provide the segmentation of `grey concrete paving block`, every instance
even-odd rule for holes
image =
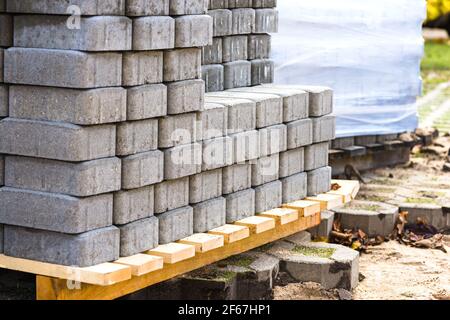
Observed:
[[[164,181],[160,183],[155,185],[155,213],[159,214],[164,212],[182,207],[189,205],[189,177],[167,181]]]
[[[254,101],[256,104],[256,128],[263,128],[283,123],[283,100],[280,96],[268,94],[254,93],[250,91],[246,92],[232,91],[225,91],[221,92],[210,93],[208,96],[226,97],[244,99]]]
[[[228,7],[231,8],[251,8],[252,6],[252,0],[228,0]]]
[[[9,86],[1,84],[0,85],[0,118],[7,117],[9,112]],[[1,69],[0,72],[2,71]]]
[[[0,225],[0,253],[3,253],[4,251],[4,226],[2,225]]]
[[[4,187],[0,189],[0,201],[2,205],[0,208],[0,223],[45,230],[73,234],[77,234],[104,227],[111,226],[113,222],[112,216],[113,204],[113,198],[112,194],[108,194],[82,198],[73,197],[65,195]]]
[[[214,9],[208,11],[208,15],[212,16],[213,22],[213,36],[216,37],[220,37],[230,35],[232,34],[232,13],[230,10],[222,9],[218,9],[214,10]]]
[[[255,209],[257,213],[261,213],[270,210],[281,207],[282,203],[282,185],[281,181],[275,181],[265,184],[264,184],[255,188],[255,205],[256,203]]]
[[[287,89],[277,88],[262,86],[255,86],[257,87],[233,89],[229,91],[237,91],[259,93],[263,93],[268,94],[277,95],[283,98],[283,119],[285,123],[286,123],[302,119],[308,118],[309,114],[309,94],[304,91],[292,89]]]
[[[124,225],[119,226],[120,232],[120,257],[127,257],[153,249],[159,244],[159,219],[155,217],[152,217],[140,220]]]
[[[295,149],[289,150],[288,151],[280,153],[280,178],[284,178],[304,171],[304,148],[299,148]]]
[[[275,8],[277,5],[277,0],[252,0],[252,7],[255,8]]]
[[[190,15],[203,14],[207,12],[208,6],[208,0],[170,0],[170,15],[176,15],[174,16],[183,15]]]
[[[377,143],[383,143],[389,141],[397,140],[399,136],[399,134],[395,133],[393,134],[391,134],[377,135]]]
[[[230,166],[223,168],[223,194],[228,194],[240,191],[251,188],[251,184],[252,164],[235,164],[237,165]]]
[[[202,145],[198,143],[191,144],[179,146],[164,150],[164,178],[168,180],[172,180],[196,174],[201,172],[202,154]]]
[[[169,15],[169,4],[170,0],[126,0],[126,16],[165,16]]]
[[[167,115],[167,87],[162,84],[152,84],[150,85],[146,85],[129,88],[127,90],[127,120],[138,120],[159,117]]]
[[[204,106],[204,101],[205,85],[204,81],[200,79],[190,80],[174,82],[167,84],[167,93],[168,101],[167,110],[170,115],[202,110]]]
[[[174,48],[175,44],[175,21],[173,18],[165,16],[146,16],[134,19],[133,20],[133,39],[132,46],[133,50],[157,50]]]
[[[58,49],[89,51],[122,51],[131,50],[132,34],[132,20],[126,17],[103,16],[89,17],[79,17],[79,27],[72,29],[67,27],[68,21],[67,16],[41,15],[19,15],[14,18],[14,47]]]
[[[120,190],[121,186],[121,162],[119,158],[112,157],[85,162],[77,163],[43,159],[13,156],[5,156],[5,185],[16,188],[55,193],[59,193],[82,197],[90,196]]]
[[[0,47],[8,47],[13,46],[13,16],[9,14],[0,14],[0,30],[2,30],[1,34],[0,35]]]
[[[222,44],[223,50],[222,59],[224,63],[240,60],[248,60],[248,40],[246,35],[238,35],[236,36],[226,36],[222,38],[223,46]]]
[[[205,88],[206,92],[210,92],[223,91],[224,89],[224,68],[222,64],[213,64],[209,65],[205,65],[201,67],[202,78],[205,82]]]
[[[223,64],[224,68],[224,88],[229,89],[243,87],[247,87],[252,84],[251,80],[252,74],[252,63],[248,61],[240,60],[239,61],[235,61]]]
[[[279,154],[275,154],[270,156],[260,158],[256,160],[252,166],[252,186],[254,187],[262,185],[279,179]]]
[[[253,34],[248,36],[248,60],[263,59],[268,59],[271,54],[271,36],[267,34]]]
[[[123,55],[123,78],[122,82],[124,86],[138,86],[148,84],[160,83],[163,79],[163,52],[159,51],[145,51],[141,52],[125,52]]]
[[[278,124],[280,125],[276,125],[260,129],[259,131],[260,149],[260,157],[262,157],[283,152],[287,150],[287,126],[283,124]]]
[[[331,186],[331,182],[332,168],[330,167],[324,167],[311,171],[307,172],[308,176],[308,196],[313,196],[330,191]]]
[[[365,146],[378,143],[377,142],[377,136],[375,135],[369,135],[365,136],[357,136],[353,139],[355,139],[355,145],[358,146]]]
[[[4,49],[2,48],[0,48],[0,82],[3,83],[4,79]]]
[[[11,154],[69,161],[83,161],[114,156],[115,152],[116,129],[114,125],[102,125],[85,127],[59,122],[46,122],[42,121],[7,118],[0,122],[0,153]]]
[[[208,15],[188,15],[184,16],[180,16],[175,18],[175,47],[179,48],[200,47],[212,44],[213,30],[213,19]]]
[[[288,203],[304,199],[307,195],[307,173],[299,173],[294,175],[281,179],[282,185],[282,203]]]
[[[7,0],[7,8],[8,12],[21,13],[35,13],[46,14],[69,15],[79,14],[80,15],[125,15],[125,0],[71,0],[70,2],[71,8],[68,4],[67,0]]]
[[[122,55],[118,53],[88,53],[76,51],[64,50],[25,48],[9,48],[5,53],[5,68],[4,72],[5,82],[16,84],[38,85],[71,88],[93,88],[102,87],[121,86],[122,82]]]
[[[294,149],[312,144],[313,136],[312,127],[312,123],[311,119],[303,119],[301,120],[294,121],[287,124],[287,145],[289,150]]]
[[[5,169],[4,156],[2,155],[0,155],[0,186],[3,186],[4,184]]]
[[[227,8],[228,4],[228,0],[208,0],[208,7],[209,11],[217,9],[222,9]]]
[[[278,12],[276,9],[268,8],[266,9],[255,9],[255,22],[254,33],[260,34],[263,33],[278,33]]]
[[[197,113],[197,141],[201,141],[221,137],[227,135],[228,125],[228,110],[226,106],[222,104],[207,102],[204,106],[203,110]]]
[[[155,190],[153,185],[131,190],[124,190],[114,193],[114,200],[113,221],[115,225],[123,225],[135,221],[153,216],[155,205]]]
[[[163,181],[165,165],[163,152],[156,150],[154,151],[144,152],[122,158],[122,189],[129,190],[151,185]]]
[[[164,51],[164,81],[166,82],[177,81],[201,78],[202,71],[201,70],[201,48],[188,48],[186,49],[180,49]]]
[[[226,201],[224,197],[220,197],[209,200],[193,205],[193,213],[194,233],[202,233],[217,228],[226,224]]]
[[[312,117],[318,117],[323,116],[329,114],[333,112],[333,90],[329,88],[325,87],[317,86],[301,86],[295,85],[291,86],[275,85],[268,85],[266,86],[287,89],[297,89],[305,91],[309,93],[309,115]]]
[[[233,163],[237,164],[252,160],[258,159],[260,156],[259,132],[256,130],[252,130],[229,135],[233,140]]]
[[[193,175],[189,177],[189,201],[191,204],[195,204],[221,196],[223,191],[222,186],[222,169],[217,169],[215,170],[207,171]]]
[[[107,262],[115,261],[119,258],[120,242],[120,234],[119,229],[113,226],[99,229],[76,235],[72,235],[56,232],[34,229],[12,226],[5,226],[4,233],[4,251],[6,255],[14,257],[70,266],[87,267]]]
[[[256,14],[254,9],[248,8],[242,8],[238,9],[234,9],[230,11],[232,11],[233,30],[233,34],[249,34],[253,33],[256,19]]]
[[[312,118],[313,132],[313,142],[316,143],[333,140],[336,136],[336,117],[333,115],[327,115],[322,117]]]
[[[332,143],[332,148],[335,149],[341,149],[345,148],[352,147],[355,145],[355,137],[344,137],[342,138],[338,138],[333,140]]]
[[[228,111],[228,134],[233,134],[256,129],[256,102],[246,99],[234,98],[220,97],[216,97],[214,93],[208,93],[205,97],[205,103],[214,103],[221,104],[227,107]]]
[[[203,141],[202,171],[212,170],[229,166],[233,164],[233,140],[230,136],[225,136]]]
[[[58,121],[67,122],[80,125],[95,125],[99,124],[120,122],[126,120],[127,104],[127,91],[122,88],[104,88],[88,90],[80,90],[35,86],[9,86],[10,100],[9,109],[11,117],[16,118],[30,119],[46,121]]]
[[[223,63],[223,53],[222,38],[213,38],[212,43],[211,45],[206,46],[202,47],[202,65],[219,64]]]
[[[314,170],[328,165],[329,159],[328,151],[329,151],[329,142],[323,142],[321,143],[314,144],[305,147],[305,156],[304,158],[305,170],[308,171]]]
[[[254,216],[256,212],[255,209],[255,189],[248,189],[233,193],[226,196],[226,222],[231,223],[249,217]]]
[[[254,86],[262,84],[266,84],[274,82],[274,64],[273,60],[265,59],[257,59],[251,61],[251,85]]]
[[[186,113],[182,114],[167,116],[159,119],[159,140],[158,144],[159,148],[168,148],[180,145],[188,144],[194,142],[196,139],[196,113]]]
[[[165,244],[179,240],[190,236],[194,233],[193,228],[193,208],[189,206],[169,211],[156,217],[159,219],[159,244]]]
[[[333,229],[334,218],[335,216],[334,212],[330,211],[326,210],[328,211],[322,211],[321,214],[321,221],[320,225],[308,230],[314,238],[321,239],[322,238],[328,239]]]
[[[124,156],[158,149],[158,119],[146,119],[146,120],[122,122],[117,125],[117,134],[116,155]]]

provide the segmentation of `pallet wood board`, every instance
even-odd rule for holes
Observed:
[[[321,203],[320,204],[321,208],[322,211],[327,210],[341,206],[344,204],[343,198],[341,195],[329,194],[322,194],[314,197],[307,197],[306,200],[312,201]]]
[[[257,234],[262,233],[275,228],[276,224],[275,225],[275,220],[271,218],[260,216],[254,216],[252,217],[246,218],[235,222],[236,225],[248,227],[250,230],[251,234]]]
[[[179,241],[179,243],[191,245],[195,246],[196,252],[207,252],[224,246],[224,237],[220,235],[216,235],[210,234],[199,233],[186,238]]]
[[[139,276],[158,270],[163,268],[164,261],[162,257],[154,256],[146,254],[139,254],[128,257],[124,257],[117,260],[113,263],[123,265],[131,267],[132,276]]]
[[[320,212],[320,205],[318,202],[303,200],[299,200],[301,201],[298,201],[286,204],[283,205],[283,208],[294,209],[298,211],[300,217],[305,217],[314,215],[318,212]]]
[[[249,237],[250,235],[250,231],[248,227],[243,226],[233,225],[229,224],[225,225],[209,231],[208,233],[211,234],[216,235],[220,235],[224,237],[224,243],[226,244],[236,242],[244,239]]]
[[[278,208],[260,214],[260,216],[271,218],[275,220],[278,226],[279,225],[283,225],[294,221],[298,219],[299,218],[299,214],[297,210],[293,209],[285,208]]]
[[[148,254],[158,256],[163,258],[165,264],[174,264],[181,261],[191,258],[195,256],[195,246],[179,243],[168,243],[170,244],[161,245],[156,248],[151,250],[147,252]]]

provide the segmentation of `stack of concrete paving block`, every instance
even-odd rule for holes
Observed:
[[[253,86],[273,82],[274,64],[270,59],[271,45],[271,38],[270,33],[278,32],[278,13],[276,9],[276,0],[209,0],[209,14],[213,19],[214,24],[213,31],[214,38],[212,44],[203,48],[202,57],[202,72],[206,85],[206,92],[221,91],[234,88]]]
[[[8,117],[8,95],[9,89],[8,85],[4,83],[4,77],[3,73],[4,67],[4,51],[9,47],[13,46],[13,37],[12,24],[13,20],[12,16],[6,12],[6,0],[0,0],[0,120],[3,118]],[[0,153],[0,187],[4,186],[4,155]],[[3,237],[4,227],[0,222],[0,253],[4,252],[3,251]]]
[[[4,225],[4,251],[7,255],[67,265],[89,266],[152,249],[160,243],[167,243],[193,234],[193,208],[189,206],[189,177],[201,171],[201,164],[190,163],[191,157],[202,159],[202,147],[193,135],[189,137],[184,134],[194,129],[198,111],[204,108],[204,84],[201,78],[201,47],[212,42],[212,18],[206,14],[207,0],[106,1],[92,0],[6,0],[6,12],[14,16],[14,22],[0,17],[1,27],[0,46],[14,46],[4,52],[4,81],[9,84],[9,116],[0,122],[0,153],[5,154],[5,186],[0,189],[0,223]],[[0,117],[6,116],[2,102]],[[1,10],[5,9],[3,0]]]

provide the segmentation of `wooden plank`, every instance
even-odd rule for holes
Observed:
[[[278,225],[282,225],[298,220],[299,216],[299,215],[298,211],[294,209],[284,208],[278,208],[266,212],[260,213],[259,216],[271,218],[275,220]]]
[[[105,263],[90,267],[83,268],[59,265],[24,259],[11,257],[0,254],[0,268],[2,268],[39,275],[48,276],[67,280],[80,282],[102,286],[106,286],[130,279],[132,275],[131,272],[131,268],[126,266],[112,263]]]
[[[177,242],[184,244],[194,245],[197,252],[207,252],[224,246],[224,237],[220,235],[207,234],[203,233],[199,233],[183,239]]]
[[[346,203],[356,198],[357,195],[360,189],[360,185],[359,181],[353,180],[332,180],[331,184],[336,184],[340,186],[341,187],[337,190],[332,190],[327,194],[334,194],[343,196],[344,198],[345,203]]]
[[[149,254],[139,254],[131,256],[121,258],[113,263],[129,266],[131,270],[133,276],[139,276],[158,270],[163,268],[164,261],[162,257],[147,255]]]
[[[262,233],[275,228],[276,224],[274,219],[265,217],[257,216],[253,216],[235,222],[236,225],[244,226],[249,228],[252,235],[253,234],[257,234]]]
[[[234,225],[230,225],[228,224],[215,229],[209,231],[208,233],[210,234],[223,236],[225,244],[236,242],[247,238],[250,236],[250,232],[249,228],[242,226]]]
[[[225,246],[209,252],[196,254],[195,257],[180,262],[175,264],[166,264],[163,269],[138,277],[134,277],[130,279],[107,287],[103,287],[82,283],[80,290],[71,290],[67,288],[67,284],[65,280],[58,279],[42,276],[38,276],[36,281],[37,289],[37,300],[109,300],[118,298],[145,288],[152,285],[194,270],[237,254],[251,250],[261,246],[315,226],[319,223],[307,225],[306,218],[301,218],[291,223],[286,224],[259,234],[255,234],[243,240],[230,243]],[[320,214],[317,215],[320,220]]]
[[[314,197],[307,197],[306,200],[317,202],[319,202],[321,207],[321,211],[326,210],[330,210],[337,207],[341,206],[344,204],[343,197],[339,195],[331,194],[321,194]]]
[[[178,243],[169,243],[169,244],[158,246],[158,247],[147,252],[147,254],[161,257],[164,259],[164,263],[169,264],[174,264],[181,261],[191,258],[195,256],[195,246],[191,245],[184,244]]]
[[[321,211],[319,202],[317,202],[305,200],[302,200],[298,201],[286,204],[283,205],[284,208],[294,209],[298,211],[300,217],[305,217],[314,215]]]

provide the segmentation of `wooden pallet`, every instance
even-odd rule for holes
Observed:
[[[81,268],[64,266],[0,255],[0,268],[36,274],[36,296],[38,300],[82,300],[115,299],[204,266],[253,249],[310,228],[320,224],[320,211],[342,204],[349,199],[353,199],[360,187],[353,182],[337,181],[343,186],[337,198],[324,195],[284,205],[280,208],[215,229],[203,234],[197,234],[174,243],[160,246],[147,252],[128,257],[122,258],[112,263],[106,263],[86,268]]]

